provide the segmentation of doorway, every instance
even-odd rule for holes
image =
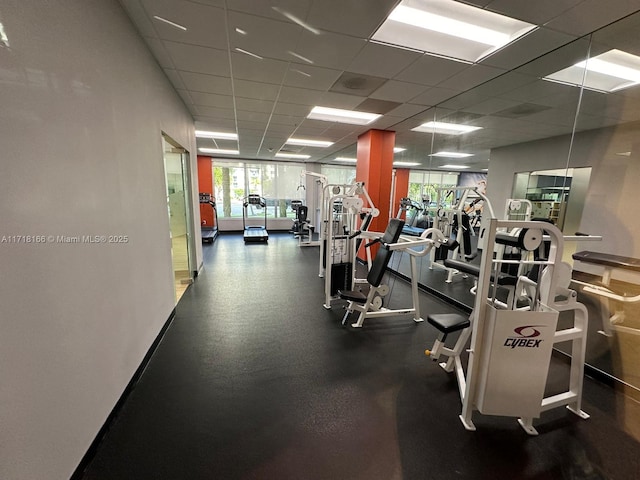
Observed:
[[[189,155],[187,151],[169,137],[163,134],[163,152],[167,193],[167,205],[170,224],[171,251],[174,281],[175,301],[176,305],[193,280],[190,257],[191,235],[189,218],[191,214],[190,210],[189,195],[190,189],[188,171],[189,173]]]

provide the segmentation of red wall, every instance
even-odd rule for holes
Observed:
[[[215,198],[215,193],[213,187],[212,160],[211,157],[205,156],[197,156],[198,175],[199,193],[211,193]],[[213,211],[210,205],[206,204],[200,204],[200,210],[201,226],[214,227],[214,218]]]

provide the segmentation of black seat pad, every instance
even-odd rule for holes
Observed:
[[[359,291],[346,291],[338,290],[337,292],[339,297],[345,300],[352,301],[358,303],[364,304],[367,298],[368,297]]]
[[[447,259],[443,262],[446,267],[453,268],[459,271],[478,277],[480,273],[480,267],[477,265],[453,259]],[[498,275],[497,281],[498,285],[507,286],[516,286],[518,278],[501,272]],[[495,283],[495,277],[493,273],[491,276],[491,281]]]
[[[470,326],[470,321],[468,317],[458,314],[452,313],[450,314],[432,314],[427,317],[429,323],[442,332],[446,334],[461,330]]]

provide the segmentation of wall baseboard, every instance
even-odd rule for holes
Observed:
[[[152,344],[147,352],[118,400],[83,457],[70,478],[70,480],[81,480],[86,469],[94,458],[102,441],[130,395],[143,373],[165,334],[175,317],[176,309],[174,308]]]

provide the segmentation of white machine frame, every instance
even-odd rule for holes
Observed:
[[[495,263],[508,263],[513,261],[493,260],[493,248],[485,248],[482,255],[478,285],[474,308],[470,318],[470,325],[462,330],[453,348],[445,347],[443,338],[437,340],[432,349],[425,352],[435,360],[441,355],[447,356],[448,360],[440,364],[448,373],[455,370],[462,402],[462,411],[459,418],[467,430],[476,430],[471,417],[475,410],[493,415],[516,416],[512,412],[519,402],[534,402],[533,408],[528,407],[529,414],[520,416],[517,421],[529,435],[538,435],[533,425],[533,419],[539,417],[541,412],[564,406],[584,420],[590,417],[581,408],[588,320],[586,307],[577,301],[577,293],[567,288],[570,281],[570,266],[561,262],[563,247],[563,236],[558,228],[545,222],[501,221],[492,218],[486,231],[486,245],[494,245],[498,230],[518,228],[539,229],[546,232],[551,243],[548,260],[525,262],[530,265],[537,264],[546,269],[535,289],[530,312],[522,312],[531,316],[527,328],[538,328],[537,318],[548,318],[561,311],[574,310],[573,327],[558,330],[557,325],[549,339],[552,344],[568,341],[572,341],[569,388],[564,392],[543,398],[544,388],[549,368],[549,358],[527,363],[526,368],[515,373],[521,377],[537,376],[540,381],[534,396],[518,398],[522,393],[517,391],[520,378],[513,385],[509,384],[509,376],[500,369],[506,365],[496,365],[492,358],[500,357],[494,343],[490,343],[494,331],[500,321],[510,321],[517,317],[519,311],[497,307],[493,300],[495,295],[490,295],[492,269]],[[497,401],[489,412],[482,411],[484,398],[498,396]],[[465,373],[461,356],[471,336],[468,365]],[[501,312],[505,318],[495,317],[495,312]],[[557,322],[551,321],[549,325],[553,326]],[[538,398],[542,398],[541,403],[537,405]],[[497,348],[506,346],[507,342]]]
[[[420,311],[419,293],[418,282],[419,274],[416,258],[426,256],[434,246],[438,246],[445,242],[445,236],[437,229],[431,228],[425,230],[420,237],[408,235],[400,235],[398,242],[386,246],[391,252],[405,252],[410,255],[411,277],[412,306],[407,308],[393,309],[382,307],[381,299],[388,294],[390,290],[388,286],[383,284],[377,287],[371,285],[365,302],[361,304],[353,301],[348,301],[342,322],[343,326],[352,312],[360,312],[357,321],[350,326],[357,328],[362,327],[365,320],[371,318],[412,316],[415,322],[423,322]],[[360,237],[367,240],[372,240],[382,237],[383,233],[367,231],[361,233]],[[358,282],[354,279],[353,289]],[[366,258],[371,259],[369,251]]]
[[[332,271],[334,264],[352,262],[352,278],[355,278],[356,270],[355,266],[357,238],[363,227],[360,221],[360,214],[370,215],[373,219],[381,213],[374,205],[362,181],[347,185],[328,184],[323,187],[322,224],[320,240],[319,277],[324,278],[325,299],[324,307],[330,310],[332,301],[339,298],[331,293]],[[344,262],[336,262],[337,257]],[[334,209],[334,205],[339,205],[339,208]]]

